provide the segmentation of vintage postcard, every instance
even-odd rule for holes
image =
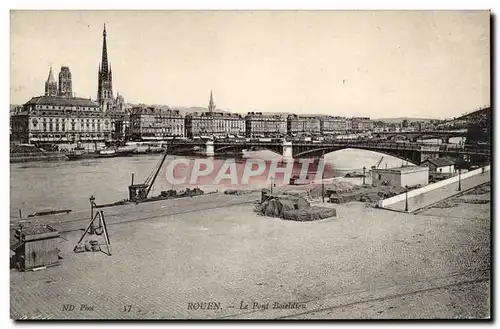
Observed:
[[[205,319],[209,320],[302,319],[491,319],[491,164],[492,159],[490,11],[186,11],[10,10],[10,317],[15,320],[106,319]]]

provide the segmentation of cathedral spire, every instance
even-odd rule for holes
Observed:
[[[57,83],[53,75],[52,68],[51,66],[50,68],[48,77],[45,83],[45,96],[57,96],[58,92],[58,88]]]
[[[114,100],[113,100],[112,77],[111,66],[108,61],[107,46],[107,35],[106,26],[104,23],[103,34],[102,53],[102,57],[99,69],[98,78],[98,92],[97,99],[103,111],[107,111],[113,107]]]
[[[210,99],[208,109],[210,114],[211,113],[212,113],[215,109],[216,106],[213,99],[213,94],[211,89],[210,95]]]
[[[108,72],[108,64],[107,47],[106,34],[107,36],[106,30],[106,26],[104,23],[103,38],[102,57],[101,66],[102,64],[102,72]]]
[[[48,83],[55,83],[55,80],[52,72],[52,68],[50,65],[49,74],[47,80]]]

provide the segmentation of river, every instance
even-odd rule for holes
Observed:
[[[11,217],[18,217],[18,212],[21,208],[24,217],[33,212],[56,209],[70,209],[74,210],[87,209],[90,195],[94,195],[98,204],[110,203],[128,198],[127,188],[131,181],[131,174],[135,172],[135,183],[143,182],[153,169],[161,158],[160,154],[139,156],[52,162],[14,163],[10,165],[10,207]],[[346,173],[352,171],[361,172],[363,167],[370,168],[378,163],[383,156],[380,168],[399,166],[404,162],[400,159],[375,152],[351,149],[346,149],[330,153],[325,155],[325,161],[332,167],[334,176],[342,176]],[[150,195],[157,195],[163,190],[174,189],[182,189],[184,186],[173,186],[160,174],[153,187]],[[265,159],[276,159],[281,157],[270,151],[257,151],[254,156]],[[202,184],[198,186],[206,191],[215,188]],[[175,157],[168,155],[164,167],[168,165]],[[264,187],[258,183],[251,187]]]

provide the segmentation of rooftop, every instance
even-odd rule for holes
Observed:
[[[405,173],[423,171],[428,171],[428,167],[414,166],[401,166],[403,167],[383,168],[378,169],[376,168],[371,170],[374,172],[384,172]]]
[[[30,99],[25,105],[45,105],[68,106],[81,106],[96,107],[100,106],[95,102],[90,99],[77,97],[69,97],[47,96],[38,96]]]
[[[426,159],[423,163],[428,162],[435,165],[435,166],[440,167],[446,166],[453,165],[457,162],[456,161],[450,158],[446,157],[441,157],[443,158]]]
[[[133,115],[164,115],[177,116],[181,116],[179,110],[166,109],[162,108],[152,107],[136,107],[132,108],[131,113]]]

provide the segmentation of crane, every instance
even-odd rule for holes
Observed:
[[[129,201],[138,202],[146,200],[159,173],[168,154],[167,149],[165,149],[160,160],[146,179],[144,183],[138,184],[134,184],[134,174],[132,174],[132,182],[129,187]]]
[[[384,157],[383,155],[377,163],[376,162],[375,168],[378,168],[380,165]]]

